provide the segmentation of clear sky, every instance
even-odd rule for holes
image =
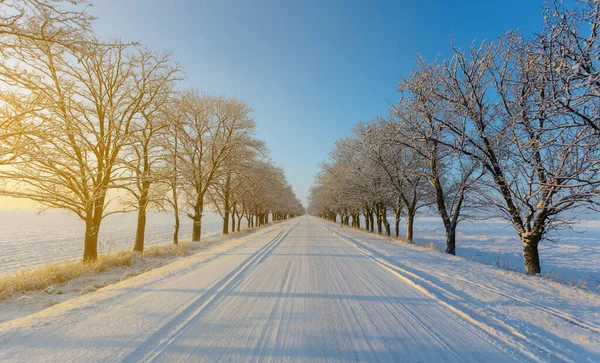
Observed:
[[[529,34],[537,30],[542,21],[541,10],[544,0],[407,0],[385,1],[292,0],[211,0],[94,0],[91,13],[97,16],[96,29],[99,35],[139,41],[154,50],[170,50],[182,65],[187,75],[187,84],[206,92],[248,100],[258,125],[259,137],[267,142],[275,162],[283,167],[298,196],[304,201],[320,161],[325,160],[335,140],[347,135],[355,123],[386,114],[389,102],[396,100],[395,83],[411,69],[417,51],[432,60],[439,53],[448,54],[451,36],[459,47],[468,47],[473,40],[494,39],[506,31],[520,28]]]

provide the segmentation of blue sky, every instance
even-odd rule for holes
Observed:
[[[258,125],[259,137],[267,142],[275,162],[283,167],[298,196],[304,201],[319,163],[325,159],[336,140],[349,134],[354,124],[387,113],[389,102],[396,101],[395,83],[412,69],[417,50],[429,60],[448,53],[451,37],[459,47],[467,47],[475,40],[494,39],[506,31],[521,28],[527,35],[536,31],[542,22],[541,9],[544,0],[463,0],[332,1],[216,0],[211,1],[173,0],[95,0],[91,12],[98,17],[95,28],[99,35],[139,41],[154,50],[170,50],[182,65],[187,75],[187,85],[206,92],[226,96],[236,96],[249,102]]]

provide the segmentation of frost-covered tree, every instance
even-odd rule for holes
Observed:
[[[396,216],[396,225],[399,225],[400,212],[403,208],[407,213],[405,241],[412,242],[414,231],[414,220],[419,209],[424,207],[429,203],[425,196],[428,190],[422,171],[425,166],[425,160],[419,153],[408,147],[404,138],[389,138],[394,135],[398,136],[393,123],[387,122],[381,117],[368,124],[358,126],[355,130],[367,147],[366,156],[382,171],[386,184],[393,188],[397,207]]]
[[[184,109],[181,127],[178,132],[179,144],[178,161],[185,200],[190,211],[186,214],[193,220],[192,241],[200,241],[202,218],[205,206],[209,202],[206,198],[209,190],[223,173],[224,167],[238,144],[244,141],[254,128],[254,122],[250,115],[250,110],[246,103],[234,98],[230,99],[199,94],[193,91],[187,93],[184,97],[183,105]]]
[[[549,84],[546,90],[548,100],[555,102],[555,106],[571,118],[571,122],[591,128],[596,134],[600,136],[600,54],[600,3],[596,0],[581,0],[571,3],[555,0],[547,3],[544,14],[545,24],[541,31],[532,43],[530,51],[535,52],[538,59],[544,58],[544,77]]]
[[[44,101],[37,92],[23,92],[22,87],[35,88],[39,87],[34,78],[30,78],[26,83],[23,70],[31,66],[28,61],[23,61],[23,48],[43,46],[47,47],[51,46],[55,49],[81,47],[88,39],[92,18],[86,11],[85,1],[47,0],[9,0],[0,2],[0,82],[2,86],[0,93],[0,165],[16,162],[19,155],[27,150],[30,145],[24,135],[35,131],[34,125],[26,120],[44,107]]]
[[[164,138],[168,136],[169,119],[166,110],[167,104],[171,101],[172,87],[177,78],[179,71],[178,66],[171,66],[169,54],[159,55],[143,50],[138,55],[144,65],[141,70],[142,73],[153,72],[155,77],[145,85],[148,101],[138,114],[131,129],[132,135],[131,140],[125,151],[126,155],[124,159],[126,171],[129,175],[129,180],[120,187],[129,193],[124,202],[127,209],[137,211],[137,221],[136,232],[133,250],[137,252],[143,252],[144,248],[147,213],[148,208],[152,205],[162,206],[164,197],[164,181],[169,175],[164,165],[165,159],[165,149]]]
[[[397,144],[410,149],[423,163],[417,168],[409,168],[426,179],[430,187],[422,198],[431,200],[442,220],[446,234],[445,251],[450,254],[456,254],[456,227],[462,219],[474,217],[471,213],[476,206],[472,195],[482,174],[479,162],[443,144],[452,142],[452,134],[440,120],[455,117],[451,105],[444,99],[436,95],[440,86],[438,65],[426,65],[421,58],[418,63],[419,69],[401,81],[398,86],[402,96],[393,110],[394,121],[390,121],[387,133],[389,140],[382,141],[392,144]]]
[[[150,91],[161,68],[153,57],[139,57],[132,46],[115,42],[108,47],[93,39],[76,48],[65,48],[52,43],[30,40],[31,44],[16,51],[14,67],[24,66],[32,70],[25,72],[18,72],[16,67],[13,82],[21,85],[20,90],[28,97],[39,100],[38,109],[30,114],[25,121],[36,131],[26,134],[27,149],[12,167],[3,171],[3,176],[10,179],[12,183],[8,189],[3,190],[3,194],[20,198],[29,198],[49,208],[65,209],[73,212],[85,222],[84,262],[96,261],[99,229],[102,221],[108,214],[121,210],[108,210],[109,200],[108,191],[125,183],[124,152],[131,141],[135,120],[151,100]]]
[[[438,96],[453,104],[456,116],[439,120],[453,134],[454,140],[443,144],[476,160],[486,171],[486,180],[492,191],[481,196],[511,223],[521,238],[526,269],[529,274],[540,274],[538,245],[551,230],[565,225],[583,205],[597,203],[599,150],[598,139],[592,129],[573,124],[571,116],[556,108],[549,96],[552,85],[545,71],[551,65],[518,36],[513,35],[493,44],[485,44],[466,53],[456,49],[453,57],[444,63],[441,80],[443,86]]]

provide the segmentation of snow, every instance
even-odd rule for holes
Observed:
[[[0,270],[0,274],[11,272],[43,265],[48,263],[81,258],[83,251],[84,224],[76,216],[55,211],[49,211],[39,214],[35,211],[29,210],[0,210]],[[137,213],[109,215],[101,226],[99,241],[99,252],[105,253],[132,248],[135,235]],[[162,213],[148,213],[146,240],[146,246],[172,241],[173,226],[174,222],[170,214]],[[206,213],[203,219],[203,234],[210,234],[220,231],[222,224],[222,219],[214,213]],[[187,240],[191,235],[192,224],[189,218],[182,216],[181,221],[180,239]]]
[[[600,296],[539,278],[533,278],[429,250],[390,242],[378,237],[306,216],[270,226],[250,235],[215,246],[186,258],[31,315],[0,324],[0,361],[256,361],[308,360],[365,361],[475,362],[492,361],[596,361],[600,359]]]
[[[596,291],[600,285],[600,221],[587,220],[575,224],[573,232],[567,230],[556,232],[549,236],[555,241],[545,241],[540,244],[540,257],[543,277],[549,274],[555,279],[559,279],[564,282],[572,281],[576,285],[586,285],[592,291]],[[457,228],[457,239],[456,252],[459,256],[494,266],[498,266],[523,272],[524,268],[522,248],[521,243],[516,232],[505,220],[488,220],[486,221],[462,221]],[[444,249],[445,233],[443,225],[439,218],[423,216],[415,219],[414,240],[415,244],[428,244],[432,243],[440,249]],[[401,220],[400,231],[401,238],[405,233],[405,224]],[[393,224],[392,219],[388,217],[392,227],[393,235]],[[361,225],[364,229],[364,219]]]
[[[180,255],[167,253],[156,256],[133,254],[131,265],[127,266],[112,267],[96,274],[86,274],[62,284],[53,285],[43,290],[28,291],[16,293],[7,298],[0,301],[0,323],[35,313],[62,302],[93,292],[102,287],[110,285],[162,266],[189,255],[211,247],[215,244],[227,242],[228,236],[215,233],[207,235],[203,235],[202,242],[181,242],[179,247],[183,247],[184,254]],[[228,237],[237,237],[253,232],[248,230],[233,234]],[[172,243],[165,243],[162,247],[173,248]]]

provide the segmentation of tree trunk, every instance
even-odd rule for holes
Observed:
[[[388,238],[391,234],[390,225],[388,221],[387,222],[387,218],[384,214],[382,217],[382,218],[386,233],[386,236],[388,236]]]
[[[370,232],[373,233],[374,233],[375,227],[375,222],[372,209],[371,211],[370,209],[369,213],[370,227]]]
[[[193,223],[192,240],[193,241],[198,243],[201,239],[202,220],[203,204],[201,201],[198,201],[194,207]]]
[[[223,227],[222,234],[226,236],[229,232],[229,225],[230,203],[230,192],[231,176],[231,172],[228,172],[224,188],[224,194],[223,217]]]
[[[456,223],[451,223],[447,229],[446,234],[446,239],[445,252],[449,254],[454,255],[456,254],[456,227],[457,227]]]
[[[86,226],[84,244],[84,250],[83,263],[91,263],[97,261],[98,252],[97,254],[98,239],[99,225],[96,225],[93,220],[89,220],[91,221],[86,221]]]
[[[235,217],[236,213],[235,209],[235,205],[234,203],[233,209],[231,215],[231,232],[236,232],[236,228]]]
[[[227,210],[225,210],[223,218],[223,222],[222,233],[223,235],[227,235],[229,232],[229,211]]]
[[[177,210],[175,210],[174,213],[174,222],[175,222],[174,226],[173,239],[173,243],[176,245],[178,245],[178,237],[180,226],[179,214]]]
[[[524,251],[523,255],[527,274],[532,275],[541,275],[541,268],[540,264],[538,246],[541,239],[541,234],[524,233],[521,237],[521,241]]]
[[[137,224],[135,240],[133,251],[143,253],[144,249],[145,237],[146,220],[147,220],[146,214],[146,210],[148,203],[149,194],[149,190],[150,186],[148,182],[143,182],[141,189],[140,197],[138,201],[138,205]]]
[[[143,253],[144,249],[145,236],[146,220],[147,220],[145,207],[138,208],[137,223],[135,242],[134,246],[133,251]]]
[[[98,255],[98,237],[101,223],[103,218],[105,198],[106,198],[106,185],[102,190],[102,196],[97,199],[87,214],[85,235],[84,242],[84,251],[83,262],[87,263],[96,262]]]
[[[413,237],[413,229],[414,225],[415,211],[410,209],[409,209],[407,214],[406,233],[405,239],[407,243],[412,243]]]
[[[398,195],[396,208],[394,209],[395,227],[395,237],[398,241],[399,237],[399,226],[401,218],[402,212],[403,201],[401,195]]]

